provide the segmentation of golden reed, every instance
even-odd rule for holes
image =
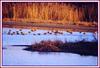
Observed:
[[[13,3],[9,2],[11,3],[3,3],[3,7],[2,9],[3,13],[2,11],[3,17],[3,21],[13,20],[15,21],[19,21],[17,20],[24,21],[22,20],[26,21],[30,21],[41,22],[41,21],[43,22],[47,21],[45,22],[50,22],[55,21],[65,23],[69,22],[71,23],[75,22],[84,21],[85,16],[86,18],[86,12],[88,15],[89,19],[92,19],[93,16],[95,18],[96,16],[95,14],[93,15],[94,14],[92,13],[96,13],[95,6],[96,5],[91,5],[93,6],[89,7],[85,5],[85,6],[83,5],[80,7],[70,3],[65,3],[61,2],[63,3],[57,2],[54,3],[50,2],[45,2],[47,3],[41,2],[43,3],[39,2],[34,3],[36,2],[29,3],[31,2],[29,2],[25,3],[27,2],[22,3],[24,2],[20,3],[22,2],[17,3],[19,2],[11,2]]]

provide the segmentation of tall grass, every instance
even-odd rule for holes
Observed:
[[[97,21],[94,19],[98,19],[97,16],[97,8],[94,8],[98,6],[94,3],[90,4],[92,3],[85,3],[87,4],[83,3],[84,4],[78,3],[77,4],[73,3],[55,2],[56,3],[48,2],[31,2],[33,3],[29,2],[25,3],[27,2],[22,3],[24,2],[19,3],[21,2],[17,3],[14,2],[10,3],[12,2],[6,3],[8,2],[4,3],[3,4],[3,9],[2,7],[3,13],[3,20],[9,20],[9,19],[6,18],[10,18],[10,20],[21,20],[28,21],[33,21],[33,20],[37,22],[40,21],[46,21],[50,22],[55,21],[61,21],[59,22],[65,23],[65,22],[69,23],[70,20],[70,23],[82,21]]]

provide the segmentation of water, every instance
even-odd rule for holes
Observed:
[[[55,34],[49,35],[50,34],[44,35],[35,35],[35,36],[31,34],[21,35],[7,35],[7,34],[9,30],[9,28],[4,28],[3,29],[3,54],[2,58],[3,56],[2,62],[3,60],[3,65],[67,65],[65,66],[70,65],[97,65],[98,57],[96,56],[82,56],[77,54],[71,53],[61,53],[63,52],[57,53],[59,52],[53,53],[55,52],[49,53],[45,53],[33,52],[22,50],[28,46],[27,45],[35,44],[33,43],[38,42],[40,42],[42,40],[60,40],[64,42],[67,40],[67,41],[71,42],[75,42],[76,40],[79,41],[84,39],[88,41],[90,41],[94,40],[93,33],[86,33],[85,35],[82,33],[77,32],[73,32],[73,34],[72,34],[65,32],[61,31],[64,33],[61,35],[53,35]],[[32,33],[37,33],[35,34],[39,33],[43,34],[44,32],[48,32],[43,30],[39,30]],[[23,32],[27,33],[30,30],[26,29],[23,29]],[[10,46],[12,45],[26,45],[26,46]],[[10,28],[13,31],[19,30],[17,29],[15,29],[11,28],[13,29]]]
[[[49,32],[47,31],[51,32],[48,30],[38,30],[33,32],[27,33],[31,30],[27,29],[22,29],[22,32],[26,35],[16,35],[18,34],[12,35],[10,35],[6,34],[10,31],[8,30],[11,30],[11,33],[18,31],[19,31],[20,34],[20,32],[19,29],[13,28],[3,28],[3,46],[8,45],[29,45],[33,44],[37,42],[39,42],[43,40],[60,40],[64,42],[66,41],[69,42],[75,42],[83,40],[88,41],[94,41],[95,40],[94,35],[94,34],[90,32],[86,32],[84,35],[82,31],[82,33],[77,32],[73,32],[72,34],[68,33],[70,32],[60,31],[61,32],[64,34],[59,34],[55,35],[53,32],[51,35],[49,34],[44,35],[44,33]],[[96,36],[98,35],[95,35],[96,39],[97,37]],[[37,34],[40,33],[40,35]],[[32,35],[35,34],[37,35]]]
[[[70,65],[97,65],[97,57],[95,56],[82,56],[77,54],[67,53],[56,53],[58,52],[54,53],[55,52],[49,53],[45,53],[33,52],[22,50],[22,49],[26,47],[22,46],[24,47],[18,46],[8,46],[10,47],[5,47],[8,49],[3,49],[3,65],[67,65],[65,66]]]

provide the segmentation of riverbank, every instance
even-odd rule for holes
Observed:
[[[44,52],[60,52],[71,53],[75,53],[81,55],[87,55],[98,56],[98,42],[97,41],[93,42],[87,42],[83,41],[77,42],[71,43],[73,42],[68,42],[62,43],[64,42],[60,41],[55,40],[57,41],[53,41],[47,40],[49,41],[41,41],[40,43],[36,43],[30,46],[27,46],[29,47],[24,49],[24,50],[31,51]]]

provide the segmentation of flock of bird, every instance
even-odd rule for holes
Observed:
[[[32,33],[34,35],[41,35],[41,33],[37,33],[37,34],[34,32],[38,30],[31,30],[26,33],[22,31],[22,29],[19,30],[15,31],[12,31],[10,30],[6,33],[9,35],[22,35],[31,34]],[[49,35],[53,34],[55,35],[59,34],[63,34],[63,32],[60,32],[56,30],[57,31],[48,31],[43,33],[43,35],[51,34]]]
[[[27,33],[25,32],[21,29],[14,31],[13,32],[10,28],[6,34],[9,35],[25,35],[30,34],[35,35],[47,35],[47,34],[51,35],[55,34],[53,35],[59,35],[57,34],[61,35],[65,33],[62,32],[57,30],[53,30],[45,32],[44,32],[41,34],[41,32],[39,33],[40,32],[36,33],[34,32],[38,30],[34,30],[30,29],[32,30],[27,31]],[[66,33],[73,34],[73,32],[69,31],[65,31],[68,32]],[[85,34],[85,32],[82,33]],[[79,33],[81,33],[80,31]]]

